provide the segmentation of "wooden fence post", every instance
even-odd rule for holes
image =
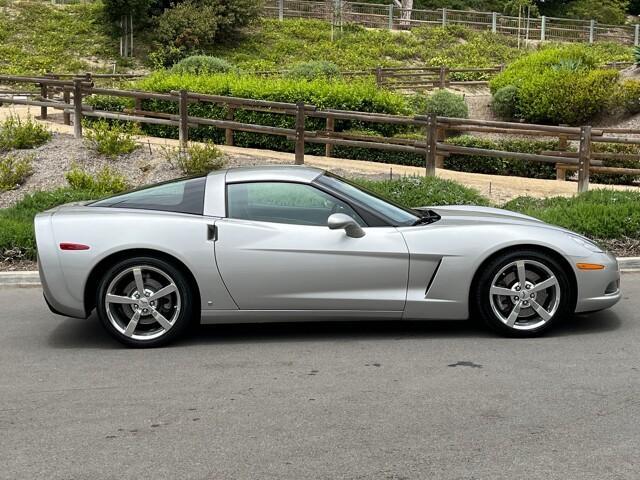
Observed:
[[[305,116],[304,103],[299,101],[296,105],[296,115],[295,128],[296,132],[295,137],[295,165],[304,165],[304,157],[305,141],[304,137],[305,131]]]
[[[278,0],[278,15],[279,21],[283,21],[284,17],[284,0]]]
[[[186,149],[188,141],[188,132],[189,128],[188,121],[188,95],[186,90],[180,90],[179,95],[179,143],[181,149]]]
[[[48,87],[46,83],[40,83],[40,95],[43,101],[47,101],[46,100],[48,96]],[[47,107],[45,106],[41,106],[40,109],[40,115],[41,119],[47,119]]]
[[[439,126],[436,130],[436,141],[439,142],[444,142],[444,141],[446,137],[446,132],[444,128],[440,127]],[[435,158],[435,168],[444,168],[444,156],[440,155],[436,155]],[[436,148],[436,152],[437,154],[437,150]]]
[[[592,19],[590,22],[589,31],[589,43],[592,44],[594,43],[595,37],[595,20]]]
[[[447,23],[447,10],[448,9],[444,8],[442,10],[442,27],[445,27]]]
[[[497,33],[497,12],[492,12],[492,25],[491,29],[492,33]]]
[[[74,127],[74,138],[82,138],[82,84],[83,80],[78,78],[73,79],[74,99],[74,121],[73,119]]]
[[[564,168],[563,164],[559,163],[556,166],[556,180],[561,181],[566,181],[566,168]],[[567,135],[561,134],[558,137],[558,151],[566,151],[568,146],[568,140]]]
[[[234,146],[234,130],[230,128],[225,128],[225,144],[229,146]],[[235,109],[230,107],[227,104],[227,112],[225,118],[226,120],[233,121],[234,119],[234,115]]]
[[[426,141],[427,145],[426,152],[425,166],[426,170],[426,176],[435,176],[437,144],[437,117],[434,113],[427,116]]]
[[[70,104],[70,92],[69,88],[65,86],[64,88],[63,86],[63,100],[65,104]],[[63,112],[63,123],[66,125],[71,125],[71,116],[69,111],[65,110]]]
[[[635,24],[634,29],[634,46],[639,46],[640,38],[640,24]]]
[[[585,192],[588,190],[589,182],[589,175],[591,155],[591,126],[581,126],[580,140],[578,164],[578,192]]]
[[[379,87],[383,86],[382,85],[383,78],[382,69],[379,65],[375,70],[376,84]]]
[[[540,39],[541,41],[545,41],[546,39],[546,16],[541,16],[541,34]]]
[[[394,7],[393,3],[390,3],[389,5],[388,18],[388,29],[391,30],[393,29],[393,23]]]
[[[335,119],[332,117],[327,117],[326,122],[326,131],[330,132],[334,132],[335,130]],[[325,148],[325,156],[330,158],[333,154],[333,147],[335,146],[326,143]]]
[[[447,67],[443,66],[440,67],[439,76],[439,84],[440,88],[444,88],[446,87]]]

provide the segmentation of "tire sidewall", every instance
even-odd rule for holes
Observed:
[[[181,335],[189,324],[193,311],[193,294],[184,273],[169,262],[152,257],[140,256],[120,261],[106,271],[98,283],[96,302],[97,314],[100,322],[107,331],[120,342],[128,346],[142,348],[156,347],[165,345],[171,342]],[[138,340],[127,337],[117,330],[111,323],[106,312],[106,303],[105,299],[108,287],[111,281],[122,271],[135,266],[144,266],[147,265],[161,270],[173,279],[181,299],[181,307],[180,312],[172,328],[162,336],[152,340]]]
[[[566,316],[570,311],[573,294],[568,275],[562,265],[550,255],[534,250],[518,250],[503,254],[489,261],[483,268],[476,283],[474,295],[474,302],[475,310],[490,328],[503,335],[513,337],[528,337],[540,335],[548,330],[558,319]],[[551,319],[539,327],[531,330],[519,330],[508,327],[496,316],[490,304],[490,290],[492,282],[495,276],[504,266],[518,260],[531,260],[541,263],[551,270],[556,277],[560,290],[560,300],[557,310]]]

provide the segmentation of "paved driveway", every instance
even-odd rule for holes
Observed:
[[[622,276],[626,299],[611,311],[569,319],[546,338],[523,340],[497,338],[470,322],[313,324],[204,327],[175,347],[142,351],[124,349],[108,338],[94,318],[87,321],[56,317],[47,311],[38,289],[1,289],[0,301],[0,479],[154,478],[195,479],[632,479],[640,478],[640,300],[640,273]]]

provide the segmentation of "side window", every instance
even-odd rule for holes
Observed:
[[[203,211],[206,176],[169,182],[111,197],[92,203],[91,206],[100,207],[108,207],[127,208],[195,214],[202,215]]]
[[[361,218],[349,205],[334,197],[310,185],[281,182],[230,183],[227,187],[227,206],[229,218],[268,222],[318,226],[326,226],[328,217],[334,213],[344,213],[352,217],[362,226],[367,226]]]

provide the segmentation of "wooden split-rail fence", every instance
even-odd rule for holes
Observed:
[[[331,109],[319,109],[311,105],[202,94],[184,90],[160,93],[97,87],[85,77],[66,79],[43,77],[27,77],[0,75],[0,84],[35,84],[41,92],[40,96],[0,98],[0,103],[41,107],[40,118],[47,118],[48,109],[62,110],[65,124],[73,125],[76,138],[82,138],[82,120],[86,117],[177,127],[180,145],[186,148],[191,127],[210,126],[225,130],[225,143],[233,146],[234,132],[238,131],[285,137],[295,143],[295,164],[304,164],[305,144],[325,144],[325,156],[332,156],[334,146],[352,147],[411,153],[424,156],[425,175],[435,175],[435,168],[441,168],[445,157],[452,155],[494,157],[552,164],[556,166],[559,180],[564,180],[567,171],[577,171],[579,193],[588,190],[590,173],[600,173],[630,175],[640,175],[640,168],[627,168],[607,166],[603,163],[608,159],[640,161],[640,154],[614,153],[595,153],[592,148],[593,143],[606,143],[626,145],[640,145],[640,129],[556,126],[442,117],[431,115],[405,116]],[[559,150],[536,153],[525,153],[455,145],[445,141],[449,132],[513,135],[517,137],[531,137],[558,138]],[[411,126],[422,132],[422,138],[413,139],[360,135],[335,130],[336,121],[346,121]],[[295,117],[294,128],[287,128],[238,122],[234,119],[236,110],[266,112]],[[135,107],[124,112],[100,110],[82,101],[91,95],[104,95],[134,99]],[[194,103],[211,103],[226,108],[226,119],[200,118],[189,114],[188,106]],[[142,103],[146,98],[177,103],[178,113],[148,111],[142,110]],[[308,118],[325,119],[325,128],[321,130],[307,130],[305,123]],[[570,151],[570,142],[578,143],[577,151]]]

